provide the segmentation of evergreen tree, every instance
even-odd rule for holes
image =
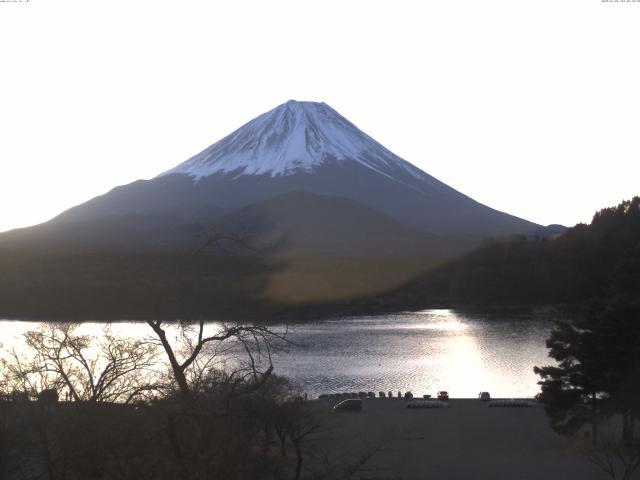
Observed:
[[[602,370],[607,376],[607,389],[610,400],[609,409],[622,416],[623,422],[622,440],[627,445],[633,440],[636,421],[640,416],[640,305],[618,300],[613,300],[591,318],[593,329],[602,347],[598,361]]]
[[[575,434],[584,424],[591,423],[594,446],[597,441],[597,425],[602,408],[608,399],[606,373],[602,371],[598,362],[601,347],[593,331],[564,322],[558,324],[547,341],[550,356],[558,362],[558,366],[534,367],[535,373],[541,376],[541,393],[537,396],[544,406],[552,428],[559,433],[568,435]]]
[[[553,429],[564,434],[573,434],[586,423],[592,424],[594,445],[597,441],[597,422],[606,416],[621,415],[623,419],[623,442],[628,443],[634,439],[636,419],[640,416],[640,310],[639,305],[613,299],[607,303],[594,305],[584,320],[573,324],[561,323],[554,329],[547,343],[550,356],[558,362],[558,366],[535,367],[534,371],[542,377],[539,398],[544,405]]]

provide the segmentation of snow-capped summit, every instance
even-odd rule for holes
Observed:
[[[174,173],[185,174],[198,179],[216,174],[285,176],[304,171],[310,172],[326,161],[354,161],[380,174],[391,177],[400,169],[419,178],[425,176],[423,172],[391,152],[363,132],[327,104],[316,102],[291,100],[259,116],[198,154],[160,176]]]

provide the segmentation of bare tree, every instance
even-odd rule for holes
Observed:
[[[147,321],[165,352],[173,378],[178,387],[181,397],[185,400],[191,399],[205,378],[207,371],[214,366],[218,355],[229,356],[230,352],[235,353],[236,365],[226,380],[233,386],[246,385],[245,381],[250,377],[257,386],[273,372],[272,355],[274,339],[285,340],[286,333],[280,334],[265,326],[253,325],[215,325],[216,331],[209,335],[205,335],[205,322],[202,318],[195,326],[185,324],[173,325],[178,329],[177,342],[172,343],[167,332],[167,324],[159,320],[151,320]],[[204,358],[200,353],[205,353]]]
[[[627,442],[618,440],[614,441],[610,440],[601,441],[599,448],[594,448],[587,453],[587,459],[609,476],[613,480],[630,480],[633,476],[640,466],[640,438],[637,437]]]
[[[191,399],[205,378],[212,378],[208,373],[215,364],[217,355],[227,353],[239,345],[249,361],[240,368],[235,368],[227,379],[233,385],[246,385],[245,379],[251,377],[256,385],[265,382],[273,370],[271,359],[273,339],[284,339],[286,332],[283,336],[264,326],[235,324],[231,325],[222,324],[216,332],[210,335],[205,335],[205,321],[201,318],[196,325],[178,324],[178,344],[172,344],[167,335],[167,324],[161,320],[151,320],[147,321],[164,351],[168,360],[173,378],[178,387],[181,397],[185,400]],[[214,226],[208,225],[195,235],[200,244],[190,257],[193,263],[206,249],[215,249],[228,253],[228,246],[239,247],[247,251],[255,252],[254,248],[250,245],[246,231],[236,234],[225,233]],[[199,356],[207,346],[205,356]],[[266,369],[260,371],[261,366]]]
[[[326,425],[327,416],[327,412],[310,402],[306,402],[301,399],[297,399],[282,406],[285,419],[285,427],[286,433],[296,453],[296,461],[294,479],[299,480],[302,470],[305,447],[314,442],[319,434],[323,431]]]
[[[75,401],[96,402],[117,402],[128,403],[140,396],[162,388],[158,380],[157,347],[145,341],[122,338],[113,334],[107,325],[100,337],[78,334],[76,324],[46,323],[24,335],[28,353],[18,353],[15,349],[5,354],[0,363],[5,376],[5,390],[22,392],[34,400],[42,390],[54,389],[67,398]]]
[[[0,360],[0,370],[3,376],[3,380],[0,386],[2,390],[2,396],[7,400],[19,399],[21,397],[25,399],[36,400],[38,396],[39,392],[52,389],[58,390],[62,388],[62,384],[59,378],[46,372],[39,362],[39,358],[35,357],[30,358],[17,352],[15,348],[4,352],[4,356]]]
[[[211,225],[205,227],[195,235],[200,245],[194,252],[192,258],[197,258],[197,256],[206,250],[212,248],[228,253],[234,253],[238,246],[243,250],[251,252],[255,252],[256,250],[249,240],[249,228],[243,227],[239,233],[235,234],[226,233],[220,230],[216,227]],[[230,245],[235,248],[230,250]]]

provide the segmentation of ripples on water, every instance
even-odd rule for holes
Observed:
[[[534,396],[538,391],[538,378],[533,372],[533,366],[550,364],[545,343],[553,323],[540,317],[529,315],[466,315],[447,310],[430,310],[418,313],[338,319],[293,327],[289,337],[295,344],[285,353],[277,355],[274,361],[277,370],[293,379],[306,391],[313,394],[347,391],[402,391],[411,390],[415,395],[432,394],[439,390],[448,390],[452,396],[475,397],[479,391],[489,391],[493,396],[506,397]]]
[[[538,392],[537,377],[533,372],[533,366],[550,364],[545,343],[553,323],[544,317],[527,314],[492,315],[464,314],[448,310],[430,310],[392,315],[344,318],[290,326],[288,338],[294,343],[274,355],[275,372],[289,377],[312,397],[324,393],[351,391],[412,391],[414,395],[433,394],[439,390],[448,390],[453,397],[475,397],[479,391],[489,391],[494,397],[530,397]],[[19,342],[23,332],[36,327],[38,323],[0,321],[4,347]],[[112,325],[113,332],[143,338],[151,333],[145,323],[127,322]],[[100,324],[86,323],[81,326],[83,333],[100,334]]]

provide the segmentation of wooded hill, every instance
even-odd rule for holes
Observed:
[[[429,274],[411,282],[393,294],[389,301],[399,306],[416,308],[435,304],[460,305],[515,305],[574,304],[591,299],[615,296],[631,300],[640,294],[640,196],[614,206],[597,211],[590,224],[578,224],[555,238],[529,238],[520,235],[485,240],[479,249]]]

